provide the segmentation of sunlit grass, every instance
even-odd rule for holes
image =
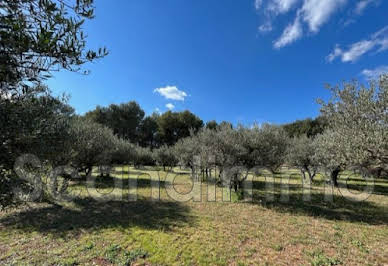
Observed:
[[[340,264],[349,265],[382,265],[388,262],[388,181],[381,179],[375,180],[374,193],[364,202],[353,202],[342,197],[340,192],[335,189],[331,201],[325,201],[325,180],[319,175],[311,188],[311,200],[305,200],[301,180],[297,170],[284,170],[270,179],[267,172],[253,179],[253,201],[239,201],[236,194],[232,193],[230,202],[222,202],[222,187],[216,186],[216,202],[209,202],[206,184],[202,184],[202,202],[176,202],[169,197],[165,189],[167,175],[175,174],[174,188],[181,193],[189,192],[192,184],[187,171],[177,168],[172,172],[158,172],[156,168],[135,169],[125,166],[115,168],[111,178],[97,179],[97,190],[87,190],[84,182],[71,182],[69,190],[77,199],[60,207],[43,203],[26,206],[0,214],[0,264],[39,265],[43,264],[70,265],[82,264],[93,265],[124,265],[133,263],[149,265],[224,265],[299,264],[326,265]],[[151,178],[160,178],[160,201],[152,201]],[[353,175],[349,181],[352,189],[363,189],[363,181],[358,177]],[[129,188],[130,180],[138,178],[137,202],[129,194],[135,192]],[[265,176],[274,182],[271,190],[266,189]],[[110,195],[111,201],[100,201],[101,193]],[[119,181],[123,184],[122,188],[113,190],[114,184]],[[289,187],[283,185],[290,175]]]

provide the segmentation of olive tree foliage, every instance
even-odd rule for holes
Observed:
[[[116,138],[111,129],[86,119],[77,118],[73,120],[71,125],[72,139],[73,144],[71,148],[72,152],[71,159],[71,165],[80,171],[84,171],[86,175],[90,174],[94,166],[106,165],[111,163],[112,155],[115,151],[115,144],[117,144]]]
[[[287,134],[282,127],[275,125],[265,124],[260,127],[258,137],[257,143],[262,143],[257,148],[257,153],[260,153],[260,158],[257,164],[265,167],[273,173],[277,172],[281,166],[285,163],[288,145],[289,145],[289,138]]]
[[[16,177],[13,166],[15,158],[22,154],[31,153],[39,157],[42,162],[52,164],[53,168],[56,164],[66,163],[69,158],[69,141],[70,137],[69,122],[72,111],[67,105],[65,99],[53,97],[47,87],[42,84],[45,79],[49,78],[53,71],[66,70],[82,72],[81,66],[85,63],[90,62],[107,54],[106,48],[95,51],[86,49],[86,35],[81,28],[86,19],[92,19],[94,11],[93,0],[66,1],[62,0],[2,0],[0,4],[0,119],[1,123],[0,190],[1,198],[11,198],[13,183],[8,181]]]
[[[136,149],[137,147],[133,144],[126,140],[115,136],[114,141],[114,148],[111,154],[111,160],[112,164],[125,165],[129,165],[134,164],[137,153],[136,154]]]
[[[154,155],[151,150],[151,149],[146,147],[136,146],[135,150],[134,165],[135,168],[140,168],[143,166],[151,166],[155,165],[155,162]]]
[[[201,175],[203,180],[207,179],[212,176],[212,172],[216,163],[216,155],[214,149],[214,141],[217,137],[217,132],[212,128],[207,127],[201,129],[196,135],[196,142],[198,146],[196,155],[194,158],[194,165],[197,169],[197,175]]]
[[[23,101],[15,101],[8,98],[0,97],[0,113],[1,117],[0,122],[0,140],[1,144],[0,149],[0,167],[8,170],[12,170],[16,158],[23,154],[29,153],[34,154],[39,157],[42,161],[49,161],[54,165],[62,163],[65,158],[63,152],[67,149],[69,133],[68,127],[73,115],[73,109],[67,105],[64,99],[51,96],[49,92],[46,91],[39,95],[33,94],[25,95]]]
[[[291,166],[298,168],[301,172],[303,177],[303,181],[307,179],[306,174],[307,173],[310,182],[312,182],[318,170],[318,164],[315,157],[315,144],[313,139],[309,138],[305,135],[293,138],[290,141],[287,152],[287,163]]]
[[[170,147],[166,145],[164,145],[153,151],[157,165],[162,166],[164,171],[166,170],[166,167],[170,167],[170,169],[177,165],[178,161],[177,157],[175,155],[175,151],[174,153],[173,147]]]
[[[212,149],[215,153],[216,157],[216,163],[220,168],[220,175],[224,182],[236,191],[242,188],[242,183],[247,179],[248,175],[251,171],[257,172],[264,168],[276,173],[280,166],[285,163],[287,148],[289,144],[289,139],[283,128],[275,125],[264,124],[260,126],[256,125],[250,128],[240,126],[234,129],[228,125],[226,125],[218,129],[212,145]]]
[[[378,82],[372,82],[369,87],[360,85],[356,82],[346,83],[341,87],[337,86],[330,89],[332,96],[329,102],[319,101],[322,106],[321,111],[322,115],[328,120],[331,131],[318,139],[318,149],[317,153],[326,160],[323,164],[332,167],[336,164],[341,166],[350,168],[357,167],[366,172],[384,172],[388,171],[388,75],[382,76]]]
[[[212,173],[208,172],[216,165],[218,168],[218,181],[221,182],[231,184],[231,179],[226,177],[225,169],[237,166],[239,155],[243,149],[238,137],[239,133],[228,126],[222,126],[215,129],[203,128],[196,134],[192,132],[191,136],[180,140],[175,144],[174,149],[180,165],[191,168],[193,178],[198,178],[201,173],[203,178],[208,176]]]
[[[241,188],[242,182],[246,180],[249,173],[252,172],[255,174],[259,173],[262,169],[266,169],[274,173],[278,171],[279,167],[283,165],[286,161],[286,154],[289,144],[289,139],[282,127],[276,125],[266,124],[260,125],[262,126],[256,125],[250,128],[240,126],[236,131],[238,132],[237,140],[241,146],[236,158],[237,163],[243,167],[244,172],[240,171],[239,175],[235,175],[233,184],[236,190]]]
[[[194,168],[195,166],[195,158],[199,153],[199,146],[194,136],[183,138],[182,138],[174,145],[174,149],[175,155],[178,160],[178,164],[182,167],[187,167],[191,169],[193,175],[195,170]]]
[[[251,170],[256,171],[260,168],[266,168],[272,171],[277,170],[285,161],[287,148],[289,141],[288,136],[281,127],[271,125],[255,126],[251,128],[240,126],[234,129],[229,124],[219,125],[216,129],[203,128],[196,134],[181,140],[175,145],[175,152],[181,164],[192,169],[193,175],[197,168],[201,171],[203,175],[209,176],[209,170],[217,166],[218,172],[217,180],[227,186],[228,186],[236,191],[242,188],[242,184],[247,178]]]
[[[0,199],[0,205],[6,206],[12,203],[13,199],[13,189],[18,185],[29,186],[22,177],[16,174],[14,166],[17,158],[26,154],[32,154],[38,157],[42,166],[48,169],[68,162],[69,154],[68,148],[71,144],[70,137],[69,124],[73,115],[73,109],[65,103],[64,99],[53,97],[47,92],[37,95],[32,93],[24,96],[22,101],[14,100],[7,97],[0,97]]]
[[[175,146],[176,155],[180,162],[184,161],[183,165],[191,168],[192,172],[192,176],[198,179],[201,177],[204,180],[208,178],[212,175],[212,171],[215,165],[215,159],[214,142],[217,133],[212,129],[207,128],[203,128],[195,134],[194,130],[191,131],[191,137],[187,138],[182,141],[177,143]]]
[[[12,95],[14,97],[34,88],[41,83],[41,81],[50,76],[50,72],[62,69],[73,71],[80,71],[83,64],[104,56],[108,53],[105,48],[95,51],[86,49],[86,35],[81,28],[86,18],[91,20],[94,16],[94,9],[93,0],[66,1],[62,0],[5,0],[0,2],[0,85],[2,94]]]
[[[240,126],[236,129],[234,129],[225,123],[220,130],[222,133],[218,136],[216,162],[221,166],[220,174],[223,184],[225,184],[231,188],[236,192],[242,188],[243,182],[247,179],[248,175],[251,170],[257,170],[252,168],[256,166],[258,152],[256,154],[257,134],[259,132],[258,127],[250,129]]]
[[[335,142],[345,138],[337,132],[333,130],[327,130],[322,134],[317,136],[314,140],[313,146],[315,151],[313,158],[319,168],[329,176],[331,181],[334,186],[338,187],[338,177],[340,172],[346,169],[347,164],[346,159],[342,151],[344,150],[343,142]]]

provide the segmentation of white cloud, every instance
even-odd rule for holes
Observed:
[[[347,0],[305,0],[303,5],[301,11],[303,15],[303,19],[309,26],[310,31],[314,32],[314,33],[318,32],[320,28],[323,24],[327,22],[331,15],[347,2]]]
[[[268,0],[266,1],[266,5],[264,8],[260,8],[263,6],[263,0],[255,0],[255,7],[257,11],[262,10],[264,15],[264,21],[261,26],[258,27],[258,29],[261,33],[265,33],[269,32],[273,30],[273,19],[280,14],[284,14],[288,12],[294,7],[296,7],[296,4],[303,0]]]
[[[354,62],[358,59],[363,55],[373,49],[376,44],[375,42],[366,40],[365,40],[358,42],[351,45],[348,50],[344,51],[337,45],[333,52],[328,55],[327,60],[330,62],[334,61],[337,57],[340,57],[342,62]]]
[[[276,14],[279,14],[286,13],[292,8],[300,1],[298,0],[273,0],[271,1],[270,1],[267,7],[267,11],[272,12]]]
[[[168,108],[170,110],[174,109],[176,107],[171,103],[169,103],[165,105],[167,109]]]
[[[303,32],[299,17],[297,17],[294,22],[293,24],[290,24],[286,27],[281,36],[278,40],[274,42],[274,47],[278,49],[283,47],[289,44],[294,42],[302,37]]]
[[[364,40],[359,42],[358,42],[351,45],[349,50],[342,52],[341,56],[342,62],[353,62],[360,58],[363,55],[373,49],[376,44],[372,41]]]
[[[369,5],[374,4],[377,6],[379,4],[379,0],[362,0],[357,3],[357,4],[354,11],[356,14],[361,15],[364,11]]]
[[[347,0],[268,0],[264,12],[265,21],[258,29],[259,31],[264,33],[272,30],[272,21],[279,15],[287,13],[292,10],[297,9],[295,18],[293,23],[288,25],[284,30],[282,36],[276,41],[274,43],[274,48],[280,48],[290,44],[303,37],[304,32],[303,29],[305,23],[308,27],[310,32],[317,33],[320,29],[330,18],[330,17],[349,1]],[[262,1],[260,1],[260,8],[262,5]]]
[[[378,51],[379,52],[380,52],[384,51],[388,49],[388,38],[384,38],[380,40],[379,43],[380,47]]]
[[[340,45],[336,45],[336,46],[333,52],[329,54],[326,58],[327,61],[331,62],[341,55],[343,53],[342,49],[338,46]]]
[[[372,5],[375,7],[379,6],[381,2],[381,0],[358,0],[353,10],[350,15],[350,17],[346,19],[343,23],[344,26],[347,26],[355,22],[356,22],[356,18],[354,17],[361,16],[368,7]]]
[[[258,10],[261,8],[263,0],[255,0],[255,9]]]
[[[371,36],[373,40],[374,38],[379,46],[378,52],[380,52],[384,51],[388,49],[388,26],[386,26]]]
[[[266,23],[260,26],[258,27],[260,28],[258,28],[260,32],[264,33],[272,31],[273,28],[271,23],[270,22],[266,22]]]
[[[380,66],[374,69],[365,69],[360,73],[366,77],[364,78],[371,80],[375,80],[379,78],[382,74],[387,74],[388,72],[388,65],[384,66]]]
[[[168,87],[158,88],[153,91],[158,93],[167,99],[182,101],[184,101],[185,97],[187,97],[187,96],[186,92],[180,90],[175,86],[166,86]]]
[[[327,59],[330,63],[338,57],[340,57],[342,62],[354,62],[358,59],[365,54],[378,47],[377,53],[381,52],[388,49],[388,26],[382,29],[371,36],[370,40],[362,40],[358,42],[354,43],[349,46],[347,50],[342,50],[337,44],[333,52],[328,55]]]

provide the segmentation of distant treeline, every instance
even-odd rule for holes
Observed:
[[[165,145],[171,146],[181,139],[197,133],[202,128],[212,129],[215,130],[226,125],[233,128],[232,123],[225,121],[219,123],[214,120],[209,121],[205,123],[199,117],[188,110],[177,112],[168,111],[162,114],[154,112],[151,116],[146,116],[144,111],[138,103],[134,101],[120,104],[112,104],[107,107],[102,107],[98,106],[93,110],[86,113],[84,118],[108,127],[119,137],[129,141],[134,144],[153,149]],[[299,137],[305,135],[308,137],[313,137],[324,132],[327,125],[326,120],[322,117],[318,117],[314,119],[309,118],[282,125],[289,137]]]

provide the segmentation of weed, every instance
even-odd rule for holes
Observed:
[[[312,258],[311,260],[311,264],[314,266],[328,266],[337,265],[341,264],[341,261],[339,259],[326,256],[322,250],[319,249],[312,252],[308,253]]]
[[[129,265],[138,259],[141,258],[143,259],[149,256],[147,251],[145,251],[142,249],[134,249],[136,250],[126,251],[124,254],[124,265]]]

